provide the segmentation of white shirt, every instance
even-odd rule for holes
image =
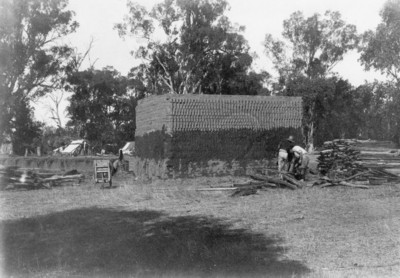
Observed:
[[[296,145],[296,147],[295,145],[292,149],[296,157],[300,157],[300,155],[304,155],[307,154],[307,151],[301,147]]]

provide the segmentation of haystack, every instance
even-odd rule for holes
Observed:
[[[293,97],[259,96],[191,95],[163,95],[145,98],[138,103],[136,114],[136,151],[139,158],[134,171],[138,174],[154,175],[164,177],[211,175],[211,176],[231,174],[240,175],[252,170],[265,168],[272,165],[277,152],[277,146],[280,140],[291,134],[301,142],[302,104],[301,98]]]

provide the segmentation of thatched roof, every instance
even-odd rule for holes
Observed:
[[[172,96],[168,99],[172,104],[172,131],[202,130],[240,129],[247,128],[255,130],[266,130],[283,127],[284,128],[290,127],[297,128],[301,126],[302,112],[301,98],[291,97],[257,96],[231,96],[209,95],[184,95],[180,96]]]
[[[301,127],[302,119],[302,101],[300,97],[255,96],[247,96],[237,95],[233,96],[223,95],[163,95],[149,97],[140,101],[137,110],[137,126],[139,133],[143,133],[144,129],[148,130],[152,126],[153,130],[160,127],[156,122],[163,123],[169,131],[189,131],[194,130],[209,131],[229,129],[239,129],[248,128],[254,130],[268,130],[276,128],[297,128]]]

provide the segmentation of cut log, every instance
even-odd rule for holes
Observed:
[[[293,190],[296,190],[297,188],[298,187],[290,183],[279,179],[273,178],[271,178],[267,176],[252,174],[254,175],[248,175],[252,178],[256,180],[258,180],[265,181],[269,183],[273,183],[279,185],[285,186]]]
[[[369,189],[369,187],[365,185],[354,184],[343,181],[342,181],[338,184],[342,185],[356,188]]]
[[[248,196],[249,195],[255,194],[257,193],[257,189],[253,188],[240,188],[238,189],[230,195],[232,196],[230,197]]]
[[[400,177],[397,175],[387,171],[385,169],[381,168],[376,168],[371,171],[374,171],[376,173],[380,173],[385,176],[388,176],[393,178],[400,179]]]
[[[355,178],[356,177],[357,177],[369,174],[370,173],[372,172],[369,170],[361,173],[358,173],[349,177],[342,179],[333,181],[336,182],[338,182],[350,180]]]
[[[222,187],[218,188],[214,187],[215,188],[198,188],[194,190],[197,191],[223,191],[232,190],[236,190],[239,188],[235,187],[226,188],[228,187]]]
[[[273,183],[271,183],[265,182],[264,184],[263,182],[263,187],[266,188],[270,188],[270,187],[274,188],[278,186],[277,185]]]
[[[296,185],[296,187],[300,188],[304,187],[304,184],[302,182],[298,181],[294,178],[292,177],[288,174],[284,174],[282,175],[284,180],[295,185]]]
[[[78,175],[74,175],[60,176],[57,175],[47,178],[41,180],[44,182],[57,181],[71,179],[81,179],[85,176],[81,174]]]
[[[248,181],[250,182],[242,183],[236,183],[238,184],[234,183],[233,186],[234,187],[239,187],[256,186],[261,185],[261,186],[267,182],[263,181]]]
[[[327,187],[334,186],[334,184],[330,182],[326,182],[328,183],[325,183],[318,185],[318,187],[323,188]]]
[[[217,185],[210,185],[211,188],[232,188],[232,184],[219,184]]]

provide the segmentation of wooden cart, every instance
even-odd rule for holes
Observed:
[[[111,188],[112,184],[112,179],[111,172],[109,164],[110,164],[109,160],[94,160],[94,175],[95,183],[103,183],[101,187],[104,187],[104,183],[108,183]]]

